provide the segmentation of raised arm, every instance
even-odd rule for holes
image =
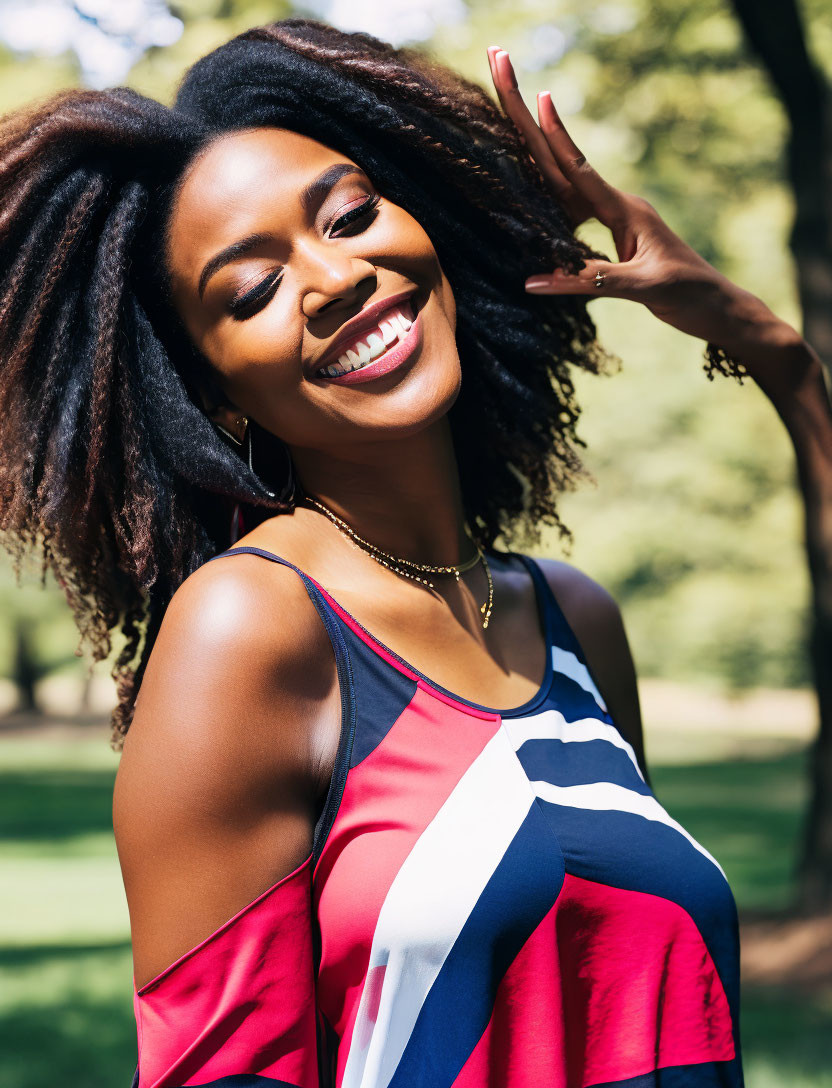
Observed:
[[[525,286],[530,293],[608,295],[643,303],[657,318],[720,349],[738,364],[738,374],[747,373],[767,395],[783,421],[794,444],[803,489],[810,511],[809,542],[832,539],[832,406],[822,365],[815,352],[790,325],[776,316],[759,298],[737,286],[700,256],[670,229],[655,209],[641,197],[618,190],[593,170],[566,130],[547,91],[538,95],[538,120],[533,119],[520,94],[508,54],[494,47],[488,51],[492,74],[502,107],[518,128],[552,193],[574,225],[594,216],[611,230],[620,261],[590,260],[577,275],[558,270],[529,277]]]
[[[139,1038],[139,1088],[166,1088],[257,1074],[303,1088],[317,1086],[316,1020],[312,952],[310,859],[315,815],[323,784],[317,780],[318,742],[341,711],[332,647],[302,584],[293,571],[266,564],[251,555],[204,565],[184,583],[171,602],[150,659],[120,763],[114,797],[114,825],[130,913]]]

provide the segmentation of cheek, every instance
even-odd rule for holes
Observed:
[[[299,322],[288,320],[283,307],[273,303],[255,318],[239,323],[225,322],[205,338],[202,349],[212,364],[221,374],[229,392],[245,390],[248,396],[259,396],[267,390],[285,392],[301,381],[300,346],[301,331]]]
[[[435,248],[428,234],[418,221],[403,209],[395,205],[388,205],[384,243],[385,253],[378,256],[389,258],[384,262],[410,275],[415,282],[428,287],[440,296],[444,306],[446,293],[444,287],[446,283]]]

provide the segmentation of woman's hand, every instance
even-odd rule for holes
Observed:
[[[731,282],[675,234],[651,205],[641,197],[618,190],[599,175],[587,161],[564,128],[548,91],[537,94],[538,123],[523,102],[507,51],[491,46],[488,53],[493,81],[503,110],[518,128],[533,159],[573,227],[594,216],[611,230],[619,261],[589,260],[577,275],[557,269],[548,274],[531,276],[526,282],[526,291],[543,294],[609,295],[642,303],[658,318],[688,334],[716,344],[741,361],[784,348],[792,348],[802,340],[793,328],[775,316],[761,300]]]

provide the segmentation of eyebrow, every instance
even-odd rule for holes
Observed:
[[[329,192],[342,177],[352,174],[366,176],[362,169],[350,163],[337,163],[325,170],[302,190],[300,197],[302,207],[307,214],[317,209]],[[258,246],[272,238],[268,233],[258,232],[247,236],[229,245],[210,258],[204,266],[201,272],[198,285],[198,293],[201,300],[208,281],[220,268],[244,256]]]

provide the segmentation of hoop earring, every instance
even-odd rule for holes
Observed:
[[[237,447],[241,447],[249,430],[249,422],[247,417],[241,416],[235,421],[238,423],[246,423],[246,431],[242,439],[241,439],[220,424],[214,421],[213,424],[216,428],[233,442]]]

